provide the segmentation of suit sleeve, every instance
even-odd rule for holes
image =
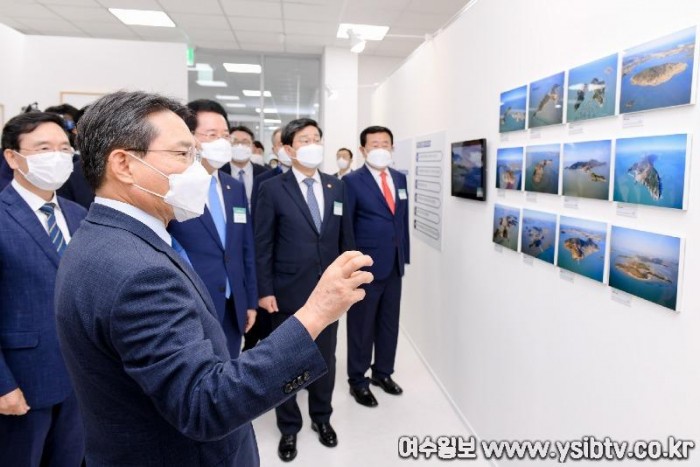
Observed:
[[[198,441],[211,441],[220,439],[282,402],[288,397],[325,373],[325,363],[310,335],[296,318],[290,318],[264,341],[234,360],[223,360],[213,349],[211,340],[205,335],[202,323],[202,303],[178,270],[155,265],[138,270],[120,284],[110,315],[109,326],[110,339],[125,371],[150,399],[161,416],[183,435]]]
[[[252,223],[253,221],[249,210],[248,215],[249,221],[246,223],[245,228],[243,244],[244,267],[247,301],[247,309],[257,309],[258,304],[257,278],[255,261],[256,261],[254,240]],[[245,202],[244,206],[248,205],[244,186],[241,186],[241,195]]]
[[[349,200],[349,193],[348,195],[349,188],[347,184],[340,180],[343,193],[343,205],[344,207],[342,217],[342,222],[340,239],[340,243],[339,247],[341,252],[348,251],[356,249],[354,237],[354,234],[352,218],[354,210],[351,208]]]
[[[276,217],[274,204],[270,187],[270,183],[262,183],[259,190],[256,210],[254,236],[255,234],[255,242],[257,278],[257,284],[259,297],[274,295],[273,278],[273,272],[274,244],[276,233]]]
[[[18,388],[18,385],[10,369],[5,360],[1,344],[0,347],[0,397]],[[8,266],[3,264],[2,251],[0,248],[0,270]],[[2,310],[1,306],[0,310]]]
[[[407,199],[406,209],[404,213],[404,252],[405,264],[410,264],[410,233],[409,224],[410,202],[410,197],[408,191],[407,183],[407,179],[404,175],[403,180],[406,187]]]

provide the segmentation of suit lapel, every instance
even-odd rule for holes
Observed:
[[[335,184],[331,179],[327,179],[321,174],[321,180],[324,197],[324,215],[321,229],[323,234],[332,219],[332,210],[334,199],[333,191]]]
[[[399,209],[404,203],[399,203],[400,199],[398,195],[400,188],[405,188],[400,185],[399,181],[398,172],[392,170],[388,168],[387,169],[392,178],[394,186],[394,200],[396,217],[398,217]]]
[[[229,249],[232,244],[233,239],[234,235],[234,226],[233,213],[234,205],[233,192],[231,188],[230,184],[222,182],[222,190],[224,201],[224,207],[226,214],[226,249]]]
[[[198,219],[213,238],[216,244],[223,249],[224,248],[222,244],[211,213],[209,207],[205,207],[205,211]]]
[[[285,189],[290,195],[292,199],[298,206],[302,214],[306,219],[313,230],[316,231],[316,227],[310,212],[308,205],[305,200],[293,172],[290,170],[283,176],[285,177],[283,185]]]
[[[375,195],[379,200],[381,204],[385,207],[388,214],[392,215],[388,204],[385,198],[372,174],[367,167],[368,166],[364,166],[360,169],[363,182],[364,182]],[[395,203],[396,206],[396,200]]]
[[[70,235],[73,236],[75,232],[78,228],[80,224],[80,219],[73,217],[69,211],[65,208],[65,204],[60,197],[57,197],[58,203],[60,207],[67,225]]]

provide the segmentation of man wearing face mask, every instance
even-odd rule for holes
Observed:
[[[265,166],[264,155],[265,147],[260,141],[256,140],[253,143],[253,153],[251,157],[251,162],[261,166]]]
[[[357,270],[371,264],[371,258],[349,251],[332,263],[305,304],[262,343],[232,360],[211,296],[193,269],[173,248],[166,225],[173,219],[183,222],[203,214],[212,177],[201,166],[193,137],[184,121],[189,111],[177,102],[159,95],[136,92],[116,92],[98,99],[80,120],[78,141],[86,177],[96,191],[96,199],[61,262],[56,281],[56,318],[60,345],[76,391],[86,432],[86,460],[88,466],[193,467],[257,467],[260,463],[251,421],[325,373],[325,364],[313,340],[365,293],[356,287],[371,281],[371,274]]]
[[[362,131],[360,138],[360,150],[366,159],[364,166],[342,178],[348,190],[348,210],[353,220],[354,234],[357,248],[373,258],[374,264],[370,270],[377,280],[366,287],[367,298],[353,307],[347,317],[348,352],[348,378],[351,394],[359,404],[370,407],[377,406],[377,401],[369,388],[370,382],[392,395],[399,395],[404,391],[392,378],[398,335],[402,278],[405,264],[409,264],[408,201],[407,183],[405,175],[389,167],[392,160],[393,134],[387,127],[371,126]],[[371,365],[371,379],[365,376]]]
[[[273,330],[284,325],[296,308],[306,300],[324,271],[343,250],[350,249],[353,242],[350,220],[345,210],[345,195],[342,182],[317,170],[323,159],[322,132],[314,120],[303,118],[292,121],[284,127],[281,138],[285,150],[292,159],[292,169],[261,184],[256,210],[255,231],[260,306],[270,312]],[[309,387],[309,408],[312,429],[318,433],[320,442],[329,447],[337,446],[337,436],[330,422],[335,374],[336,322],[323,331],[316,341],[330,372]],[[291,461],[297,456],[296,435],[302,427],[302,416],[294,396],[276,408],[277,424],[282,434],[277,453],[283,461]]]
[[[3,158],[14,173],[13,181],[0,194],[0,457],[2,466],[30,466],[49,465],[79,467],[84,451],[84,436],[77,402],[59,347],[54,314],[54,287],[59,261],[86,213],[86,209],[55,194],[71,173],[73,152],[61,118],[54,114],[37,112],[18,115],[6,123],[2,133]]]
[[[342,179],[346,175],[351,172],[351,167],[353,155],[349,149],[345,148],[342,148],[337,151],[336,157],[337,159],[336,161],[340,171],[333,175],[340,179]]]
[[[255,177],[267,171],[265,167],[251,162],[254,145],[253,146],[254,136],[253,131],[244,126],[238,126],[231,129],[230,137],[232,146],[231,153],[231,164],[222,169],[228,173],[237,180],[245,185],[247,200],[252,200],[253,185]]]
[[[217,112],[201,111],[187,119],[188,126],[201,147],[202,165],[212,177],[210,183],[205,211],[201,217],[183,223],[174,221],[169,224],[168,230],[184,250],[193,267],[205,284],[214,302],[220,322],[227,338],[230,356],[235,359],[240,353],[242,337],[254,324],[257,314],[257,292],[253,232],[244,185],[218,169],[230,161],[231,151],[227,121]]]

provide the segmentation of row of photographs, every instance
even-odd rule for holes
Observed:
[[[496,175],[496,187],[500,189],[522,190],[542,193],[613,201],[676,209],[687,209],[687,164],[691,137],[687,134],[669,135],[628,138],[558,144],[531,145],[526,147],[499,148],[497,152]]]
[[[499,132],[501,133],[585,120],[615,115],[616,110],[620,114],[691,104],[693,100],[696,33],[696,27],[691,27],[626,50],[621,55],[617,53],[548,77],[532,83],[501,93]],[[621,91],[618,100],[618,85]],[[566,74],[569,81],[565,85]]]
[[[606,223],[526,209],[496,204],[494,209],[493,242],[502,246],[557,266],[564,269],[673,310],[677,309],[682,242],[678,237],[631,229],[613,225],[609,229]]]

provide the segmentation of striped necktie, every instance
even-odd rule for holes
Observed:
[[[321,232],[321,216],[319,207],[318,202],[313,190],[313,185],[315,181],[313,178],[307,178],[302,181],[307,185],[307,203],[309,207],[312,218],[316,228],[319,233]]]
[[[55,213],[55,203],[47,203],[38,209],[42,212],[47,215],[48,229],[48,235],[60,258],[63,253],[67,245],[60,229],[57,225]]]

